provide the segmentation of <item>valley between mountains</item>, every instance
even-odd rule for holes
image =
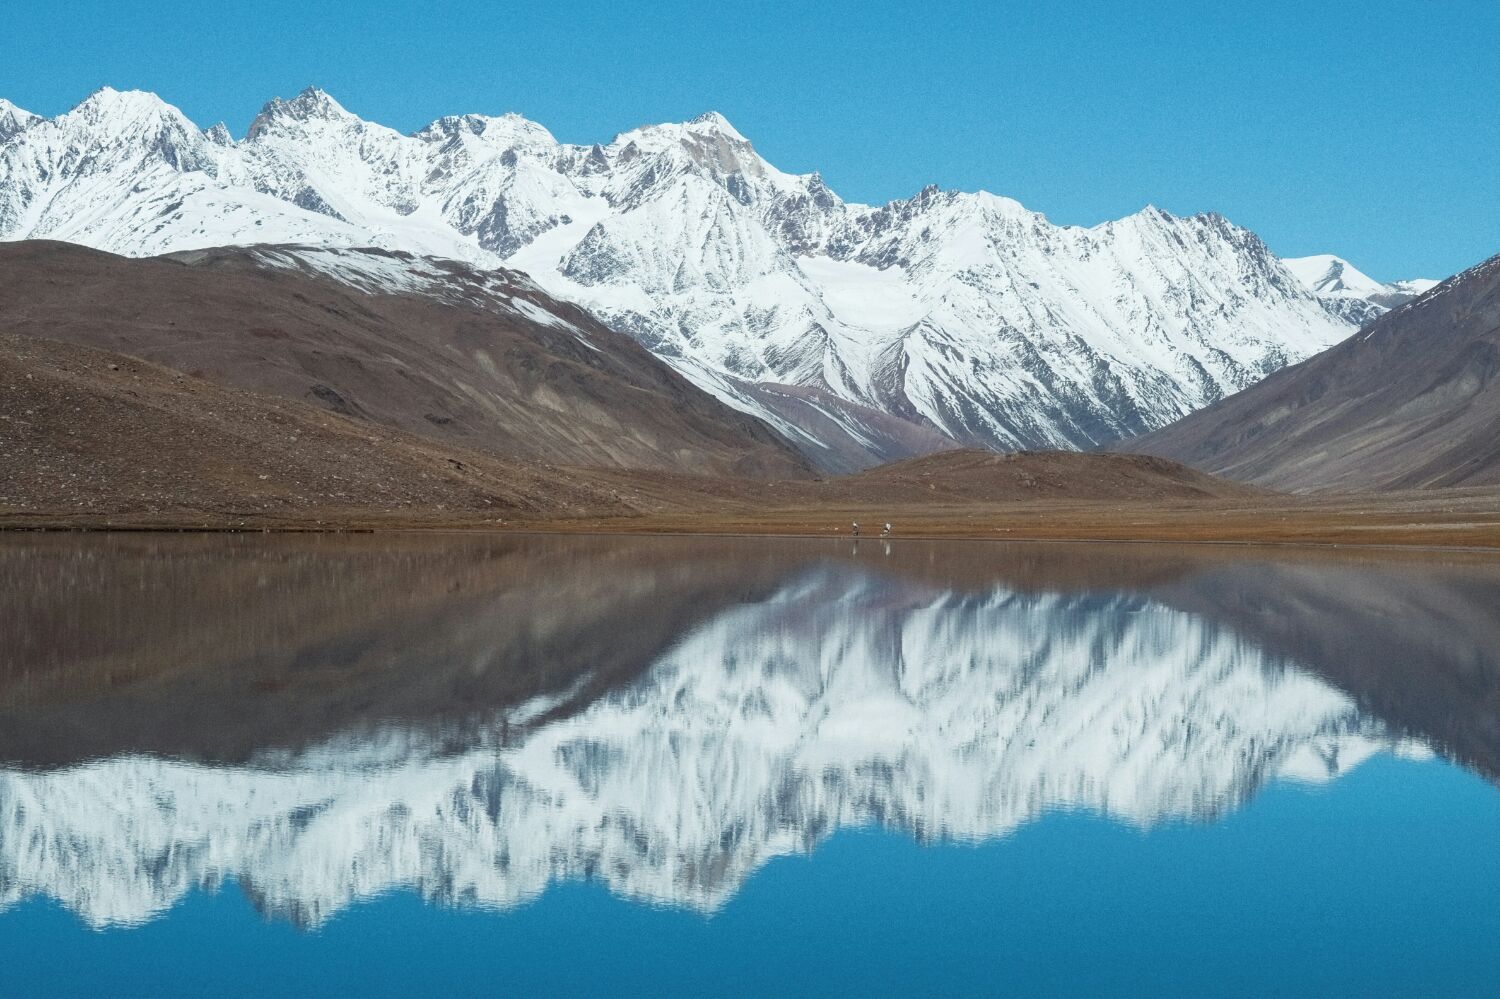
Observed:
[[[354,116],[321,90],[269,102],[243,138],[197,126],[156,95],[104,89],[52,120],[0,101],[0,526],[223,529],[432,527],[833,533],[893,521],[895,534],[1500,546],[1500,467],[1493,260],[1449,280],[1374,281],[1337,256],[1279,260],[1256,235],[1213,213],[1181,218],[1153,208],[1090,228],[1060,226],[1004,197],[929,189],[879,207],[844,202],[817,176],[780,172],[720,115],[631,129],[602,144],[570,146],[518,115],[445,117],[408,136]]]

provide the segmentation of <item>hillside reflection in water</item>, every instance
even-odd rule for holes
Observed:
[[[133,926],[160,918],[196,890],[234,881],[263,913],[315,928],[358,901],[409,887],[431,904],[508,910],[565,881],[593,881],[619,898],[707,913],[719,911],[775,856],[810,853],[841,829],[879,827],[919,843],[995,841],[1051,812],[1079,812],[1140,829],[1220,820],[1279,780],[1332,783],[1375,754],[1449,760],[1493,782],[1500,768],[1500,568],[1478,557],[1223,554],[1154,547],[609,538],[14,537],[0,538],[0,599],[8,626],[0,670],[0,905],[51,898],[90,927]]]

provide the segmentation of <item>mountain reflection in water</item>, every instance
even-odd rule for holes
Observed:
[[[1440,754],[1494,780],[1500,769],[1500,568],[1479,557],[1220,554],[1147,547],[683,539],[11,536],[0,540],[0,602],[8,625],[0,672],[0,906],[47,895],[96,926],[147,922],[198,887],[235,880],[262,910],[311,927],[355,901],[404,885],[441,904],[510,908],[564,879],[593,879],[631,900],[714,911],[772,856],[808,851],[840,828],[873,824],[923,841],[999,838],[1050,810],[1085,810],[1136,826],[1220,817],[1278,778],[1328,782],[1375,753]]]

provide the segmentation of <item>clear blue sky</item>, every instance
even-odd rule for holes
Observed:
[[[424,4],[283,2],[228,3],[30,2],[12,3],[0,19],[0,94],[40,114],[60,114],[100,85],[154,90],[204,126],[224,118],[239,135],[265,100],[316,83],[357,113],[408,132],[446,113],[520,111],[568,141],[598,141],[631,126],[720,110],[776,165],[795,172],[817,170],[846,199],[873,202],[908,196],[927,183],[1006,194],[1064,223],[1091,224],[1153,203],[1179,214],[1214,209],[1257,231],[1282,256],[1337,252],[1378,278],[1446,275],[1500,251],[1500,2],[1220,3],[707,3],[667,0],[646,4],[428,2]]]

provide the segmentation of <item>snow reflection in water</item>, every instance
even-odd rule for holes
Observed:
[[[477,565],[495,570],[461,595],[458,619],[424,606],[391,617],[376,603],[287,658],[301,687],[351,684],[336,730],[274,734],[241,754],[121,744],[88,760],[19,761],[0,774],[0,863],[5,903],[45,894],[96,926],[147,922],[197,887],[236,880],[264,911],[315,926],[354,901],[407,885],[438,903],[509,908],[566,879],[590,878],[633,900],[712,911],[772,856],[809,850],[840,828],[877,824],[924,841],[998,838],[1052,809],[1082,809],[1139,827],[1222,816],[1277,778],[1330,781],[1376,752],[1430,755],[1435,734],[1377,715],[1279,643],[1190,604],[1213,592],[1216,566],[1141,564],[1100,584],[1071,574],[1086,563],[1069,554],[1016,571],[959,574],[941,546],[916,546],[908,564],[798,546],[748,565],[737,543],[690,546],[659,561],[632,542],[480,542],[444,555],[465,579]],[[128,709],[125,700],[98,707],[98,689],[73,690],[45,670],[10,689],[8,715],[54,718],[74,702],[93,704],[90,721]],[[438,677],[448,711],[411,718],[370,694],[369,649],[383,648],[374,676]],[[136,698],[199,691],[212,658],[173,671],[153,667],[127,684]],[[587,645],[588,658],[559,663],[581,633],[648,633],[662,633],[631,652],[640,662],[610,663],[609,642]],[[478,673],[544,664],[528,694],[472,698]],[[609,583],[611,596],[568,602],[561,624],[517,617],[526,593],[548,604]],[[276,560],[278,609],[296,604],[307,581]],[[1313,592],[1333,599],[1352,568],[1321,566]],[[386,582],[422,577],[423,569],[400,557]],[[251,641],[277,645],[303,637],[251,629]],[[280,700],[241,701],[245,713],[277,711]],[[1242,576],[1228,590],[1241,603],[1258,592]],[[353,556],[324,549],[306,553],[315,565]],[[1267,570],[1271,593],[1287,594],[1287,574]],[[223,661],[261,662],[236,648]]]

